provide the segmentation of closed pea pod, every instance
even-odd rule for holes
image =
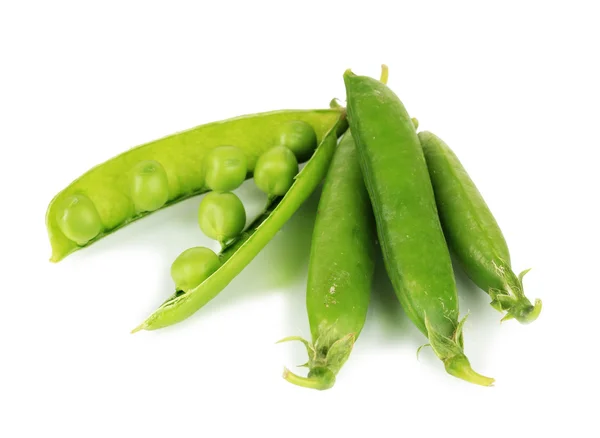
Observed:
[[[365,322],[369,302],[374,265],[375,232],[370,201],[364,183],[352,137],[349,130],[341,140],[336,151],[326,178],[320,201],[312,239],[306,303],[312,338],[312,343],[295,336],[283,340],[299,340],[305,344],[309,357],[307,365],[309,369],[308,377],[297,376],[286,369],[283,377],[290,382],[300,386],[322,390],[333,386],[337,373],[348,358]]]
[[[463,350],[462,328],[464,321],[459,322],[458,297],[449,253],[437,213],[434,196],[424,156],[413,123],[399,98],[382,82],[347,71],[344,75],[347,95],[349,124],[355,139],[361,167],[375,216],[379,241],[381,246],[387,273],[404,310],[411,320],[428,339],[433,351],[442,361],[448,373],[470,382],[482,385],[491,385],[494,380],[477,374],[472,368]]]
[[[168,179],[165,171],[161,164],[153,160],[146,160],[138,163],[133,170],[131,195],[135,208],[139,211],[154,211],[162,207],[168,201],[169,195]]]
[[[257,187],[270,196],[283,196],[292,185],[294,178],[298,172],[298,163],[294,154],[287,147],[281,146],[277,146],[264,153],[258,159],[254,173],[254,179]]]
[[[224,246],[226,242],[239,234],[243,230],[246,220],[246,215],[244,207],[240,199],[234,193],[223,193],[211,192],[206,195],[200,204],[198,212],[198,220],[201,230],[209,237],[218,241]]]
[[[326,109],[322,110],[287,110],[249,115],[203,125],[135,147],[87,171],[57,194],[48,205],[46,216],[46,224],[52,251],[51,261],[57,262],[71,253],[89,245],[159,208],[164,208],[185,199],[208,191],[203,170],[204,159],[211,150],[224,145],[233,145],[244,153],[247,169],[245,179],[252,173],[258,157],[278,143],[280,129],[286,122],[300,120],[310,125],[320,142],[340,117],[341,110]],[[79,196],[85,196],[89,212],[95,211],[96,225],[82,235],[69,234],[68,226],[60,218],[70,214],[65,210],[73,199]],[[147,162],[159,163],[164,173],[158,167],[149,175],[139,174],[137,179],[132,175]],[[163,189],[166,175],[167,190]],[[168,199],[163,203],[165,192]]]
[[[533,322],[541,312],[542,304],[540,299],[536,300],[534,305],[524,296],[522,278],[526,271],[517,276],[512,270],[509,250],[499,226],[482,196],[455,154],[442,140],[430,132],[425,131],[418,134],[425,156],[434,190],[439,214],[447,241],[467,275],[482,289],[490,294],[493,307],[500,311],[505,311],[506,315],[503,320],[514,318],[523,323]]]

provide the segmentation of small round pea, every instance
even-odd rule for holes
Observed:
[[[193,247],[184,251],[176,258],[171,267],[171,275],[176,286],[176,290],[188,291],[194,288],[200,284],[213,273],[218,269],[221,263],[217,255],[211,249],[204,247]]]
[[[135,165],[132,171],[131,194],[136,210],[141,211],[154,211],[160,208],[168,201],[169,195],[169,190],[167,174],[164,168],[159,162],[152,160],[146,160],[140,162]]]
[[[62,202],[62,207],[57,210],[56,218],[58,226],[65,236],[79,245],[83,245],[95,237],[102,231],[103,227],[102,221],[96,208],[92,201],[86,195],[78,194],[65,198]]]
[[[204,159],[205,175],[205,180],[208,187],[212,190],[220,192],[225,192],[233,190],[240,186],[244,182],[247,172],[247,160],[243,151],[235,146],[220,146],[210,151]]]
[[[311,156],[317,145],[317,139],[316,134],[312,126],[306,122],[298,120],[295,120],[284,123],[281,127],[279,138],[279,144],[288,147],[295,155],[300,163],[306,160]]]
[[[281,196],[285,194],[293,184],[294,178],[298,171],[298,162],[293,152],[285,146],[277,146],[270,149],[260,156],[257,161],[254,172],[254,180],[259,189],[271,196]]]
[[[241,233],[245,225],[246,219],[246,213],[243,205],[241,201],[235,194],[228,192],[224,193],[210,192],[204,197],[199,206],[198,217],[199,226],[205,235],[220,242],[223,246],[225,242]]]

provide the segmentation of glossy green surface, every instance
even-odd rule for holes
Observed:
[[[240,149],[234,146],[221,146],[209,151],[204,160],[204,164],[205,180],[207,187],[214,191],[224,192],[231,191],[239,187],[245,181],[248,169],[247,162],[244,152]]]
[[[273,198],[264,214],[259,217],[239,238],[225,248],[220,256],[222,263],[219,269],[197,287],[184,294],[175,294],[170,298],[133,331],[152,330],[170,326],[186,319],[219,294],[255,257],[268,243],[317,187],[325,175],[336,147],[337,137],[343,133],[347,127],[344,110],[335,110],[337,114],[336,120],[332,122],[314,154],[296,178],[293,185],[283,198]]]
[[[199,126],[131,149],[93,168],[81,176],[54,197],[47,208],[46,223],[52,250],[51,261],[57,262],[69,254],[100,239],[127,224],[148,214],[148,212],[137,212],[132,199],[131,172],[140,161],[152,160],[159,162],[166,172],[169,186],[169,198],[163,207],[207,191],[202,170],[203,159],[210,150],[223,145],[233,145],[243,151],[247,160],[248,171],[252,172],[259,156],[272,147],[279,145],[279,128],[288,121],[301,120],[311,125],[320,141],[340,115],[340,110],[285,110],[245,116]],[[61,217],[64,201],[75,195],[83,195],[90,200],[98,214],[102,225],[101,229],[94,238],[85,242],[78,242],[68,237],[60,228],[57,218]]]
[[[298,385],[319,389],[326,389],[332,386],[336,375],[351,353],[354,344],[364,325],[370,298],[374,267],[375,245],[375,226],[370,202],[361,171],[352,135],[347,131],[338,146],[327,175],[320,200],[312,238],[306,302],[312,338],[312,343],[305,342],[309,356],[309,375],[306,379],[287,371],[287,380]],[[327,369],[329,373],[317,370]]]
[[[489,293],[493,298],[492,305],[499,310],[507,312],[508,319],[512,317],[524,323],[530,322],[536,319],[541,309],[541,301],[537,300],[535,306],[524,296],[522,282],[512,270],[509,251],[505,239],[497,222],[479,191],[455,154],[440,138],[429,132],[425,131],[418,134],[424,152],[435,194],[439,215],[447,241],[468,276],[482,289]]]
[[[187,291],[197,286],[217,270],[221,263],[218,256],[211,249],[204,247],[193,247],[184,251],[176,258],[171,267],[171,276],[174,282],[177,291]]]
[[[280,144],[286,147],[292,151],[300,162],[302,162],[309,158],[312,154],[317,145],[317,137],[312,126],[304,121],[299,120],[295,120],[284,123],[280,128]]]
[[[296,157],[292,151],[284,146],[278,146],[269,150],[259,157],[254,172],[254,181],[258,188],[270,196],[283,196],[292,185],[299,168]]]
[[[148,212],[154,211],[162,207],[169,200],[169,185],[167,175],[163,167],[159,162],[152,160],[144,160],[136,164],[132,171],[132,177],[131,198],[137,212],[149,211]]]
[[[444,364],[449,373],[478,384],[489,385],[494,381],[483,376],[478,380],[469,375],[470,367],[463,369],[462,376],[454,367],[459,361],[463,367],[462,334],[459,325],[458,297],[449,253],[437,213],[434,195],[425,160],[412,120],[398,97],[384,84],[372,78],[355,75],[348,70],[344,75],[347,95],[349,124],[356,142],[361,167],[375,215],[378,236],[387,272],[397,295],[406,313],[414,324],[427,336],[433,349]]]
[[[229,240],[240,234],[244,227],[246,220],[246,214],[244,206],[240,199],[235,194],[228,192],[224,193],[212,192],[205,195],[200,203],[198,211],[198,220],[200,228],[206,236],[219,242],[223,245]]]
[[[65,236],[81,245],[85,244],[90,240],[97,236],[102,230],[102,221],[93,203],[85,195],[72,195],[62,199],[60,207],[56,212],[56,222],[58,227]]]

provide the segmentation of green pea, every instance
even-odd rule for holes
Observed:
[[[205,180],[208,187],[212,190],[220,192],[225,192],[233,190],[240,186],[246,178],[247,170],[247,160],[243,151],[235,146],[220,146],[210,151],[207,155],[204,161],[205,173]]]
[[[56,219],[58,226],[65,236],[79,245],[84,245],[99,234],[103,230],[103,225],[97,210],[94,204],[87,196],[80,194],[67,197],[63,200],[62,207],[57,210]]]
[[[205,235],[220,242],[222,245],[227,241],[241,233],[245,225],[246,219],[246,213],[243,205],[240,199],[234,194],[229,192],[223,193],[211,192],[206,195],[200,204],[198,214],[198,221],[201,229]]]
[[[214,272],[218,269],[221,263],[217,255],[211,249],[204,247],[193,247],[184,251],[176,258],[171,267],[171,274],[176,286],[176,290],[188,291],[194,288],[200,284]]]
[[[293,152],[285,146],[278,146],[270,149],[259,157],[255,166],[254,175],[255,184],[264,192],[271,196],[282,196],[287,192],[294,182],[294,178],[298,172],[298,162]]]
[[[311,125],[305,121],[293,120],[283,124],[279,136],[279,143],[292,151],[300,162],[307,160],[313,153],[317,145],[317,139],[315,131]]]
[[[147,160],[137,163],[133,169],[133,173],[131,189],[131,197],[137,211],[154,211],[162,207],[169,200],[169,191],[167,175],[165,170],[159,162],[152,160]]]

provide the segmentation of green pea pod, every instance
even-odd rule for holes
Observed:
[[[300,386],[322,390],[333,386],[336,375],[351,353],[353,346],[365,323],[369,301],[374,268],[375,230],[371,206],[360,168],[354,142],[351,133],[347,130],[337,149],[328,172],[319,204],[312,240],[306,302],[312,337],[312,343],[298,337],[287,338],[281,341],[299,340],[306,346],[309,357],[307,365],[309,369],[308,377],[301,377],[285,369],[284,378],[290,382]]]
[[[449,245],[467,274],[481,289],[488,292],[492,299],[491,305],[498,310],[507,312],[503,320],[515,318],[522,323],[532,322],[538,317],[542,307],[542,301],[537,299],[533,306],[523,293],[522,276],[529,271],[524,271],[518,276],[512,271],[509,250],[499,226],[482,196],[455,154],[442,140],[430,132],[425,131],[418,134],[427,163],[436,199],[440,220]]]
[[[347,128],[345,112],[341,110],[334,110],[337,118],[325,135],[311,158],[295,178],[294,183],[285,196],[272,198],[265,212],[236,240],[223,250],[220,256],[222,264],[213,274],[196,287],[184,293],[179,290],[133,331],[146,330],[153,330],[169,326],[182,321],[190,316],[219,294],[251,261],[267,244],[311,194],[325,176],[335,150],[337,139]]]
[[[463,350],[462,331],[464,319],[459,323],[458,297],[449,253],[437,213],[434,195],[425,160],[413,123],[401,101],[384,83],[368,77],[357,76],[348,70],[344,75],[347,95],[347,107],[349,123],[356,142],[361,167],[375,216],[378,236],[387,272],[404,310],[412,321],[428,338],[433,351],[443,362],[448,373],[470,382],[486,386],[493,384],[493,379],[482,376],[473,371]]]
[[[340,117],[340,109],[321,110],[289,110],[249,115],[199,126],[131,149],[89,170],[54,197],[47,208],[46,223],[52,250],[51,261],[57,262],[73,252],[87,246],[122,227],[160,208],[166,207],[182,200],[208,191],[203,172],[203,160],[209,151],[223,145],[233,145],[243,151],[247,160],[248,171],[247,178],[251,175],[258,157],[271,148],[280,144],[280,131],[285,131],[290,121],[302,121],[313,127],[319,142]]]

